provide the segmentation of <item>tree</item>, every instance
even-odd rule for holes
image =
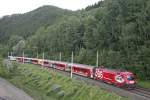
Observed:
[[[13,46],[12,50],[13,48],[13,52],[15,52],[17,54],[22,54],[23,51],[25,47],[25,41],[24,40],[20,40],[15,46]]]

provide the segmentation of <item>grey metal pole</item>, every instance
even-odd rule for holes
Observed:
[[[96,66],[97,68],[99,63],[98,62],[99,59],[98,56],[99,55],[97,50],[97,57],[96,62]]]
[[[59,60],[61,61],[61,56],[62,56],[60,51],[60,55],[58,56],[60,56]]]
[[[43,61],[42,65],[44,68],[44,56],[45,56],[43,51]]]
[[[37,53],[37,60],[38,58],[38,51]]]
[[[9,59],[10,61],[9,54],[9,53],[8,51],[8,55],[7,59]]]
[[[71,62],[71,79],[72,77],[72,72],[73,68],[72,70],[73,64],[73,53],[72,51]]]
[[[12,57],[12,53],[11,51],[11,55]]]
[[[24,62],[24,50],[23,52],[23,64]]]

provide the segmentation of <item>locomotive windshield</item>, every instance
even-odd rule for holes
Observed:
[[[134,77],[132,76],[127,76],[127,79],[130,80],[134,80]]]

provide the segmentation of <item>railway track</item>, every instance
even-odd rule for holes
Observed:
[[[87,84],[91,84],[92,85],[97,86],[105,90],[113,93],[114,92],[119,95],[124,97],[128,97],[132,99],[133,100],[150,100],[150,90],[148,89],[143,88],[138,86],[134,89],[130,90],[125,89],[116,87],[112,85],[104,83],[105,82],[95,80],[93,79],[81,76],[82,75],[73,74],[73,78],[78,80],[86,82]],[[60,70],[52,68],[48,68],[48,69],[64,75],[70,77],[70,72],[67,72]]]
[[[129,91],[139,95],[149,98],[149,100],[150,100],[150,90],[148,89],[147,89],[140,87],[137,86],[134,90],[131,90]]]

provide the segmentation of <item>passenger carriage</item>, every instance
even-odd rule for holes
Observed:
[[[31,61],[32,64],[34,64],[38,65],[39,63],[38,59],[36,58],[32,58]]]
[[[79,64],[73,64],[72,67],[72,72],[76,74],[88,77],[93,78],[93,67],[91,66]]]
[[[23,62],[23,57],[16,57],[16,61],[19,62]]]
[[[29,58],[25,57],[23,59],[24,63],[32,63],[31,60],[33,58]]]
[[[54,61],[53,60],[52,67],[57,69],[66,71],[68,66],[68,64],[66,62]]]

